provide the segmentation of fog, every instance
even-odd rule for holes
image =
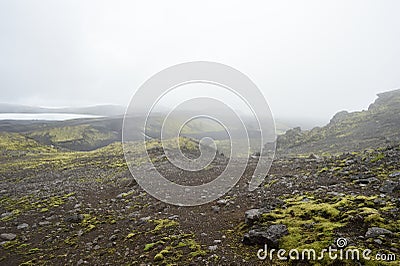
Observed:
[[[135,90],[148,78],[167,67],[180,63],[199,60],[219,62],[233,67],[249,76],[258,86],[267,99],[275,116],[284,119],[309,119],[319,123],[327,122],[334,113],[341,110],[364,110],[376,97],[377,93],[400,87],[400,1],[389,1],[227,1],[0,1],[0,102],[47,106],[75,106],[99,104],[116,104],[127,105]]]

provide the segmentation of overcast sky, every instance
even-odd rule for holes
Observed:
[[[170,1],[38,1],[0,0],[0,102],[50,106],[70,106],[98,104],[118,104],[127,105],[136,88],[153,74],[169,66],[183,62],[199,60],[214,61],[229,65],[248,75],[259,87],[266,97],[275,116],[311,118],[327,120],[339,110],[364,110],[375,98],[376,93],[400,87],[400,1],[367,0],[353,1],[231,1]]]

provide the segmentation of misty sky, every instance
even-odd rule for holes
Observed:
[[[266,97],[276,117],[310,118],[329,121],[330,117],[339,110],[364,110],[375,98],[376,93],[400,87],[400,1],[365,1],[318,1],[149,1],[12,1],[0,0],[0,102],[50,106],[73,106],[99,104],[118,104],[127,105],[136,88],[153,74],[169,66],[183,62],[199,60],[214,61],[229,65],[248,75],[259,87]]]

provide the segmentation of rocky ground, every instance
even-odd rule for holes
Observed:
[[[273,259],[259,260],[256,252],[266,244],[270,247],[289,249],[314,248],[318,250],[335,246],[337,238],[345,238],[348,242],[345,248],[355,247],[398,256],[396,261],[387,264],[399,266],[400,254],[400,147],[396,146],[326,157],[282,158],[275,160],[268,176],[258,190],[250,193],[246,187],[258,160],[252,158],[244,175],[236,186],[228,193],[215,202],[195,207],[179,207],[162,203],[150,196],[138,186],[132,178],[124,160],[121,146],[117,143],[91,152],[77,152],[59,151],[13,134],[1,137],[3,146],[1,155],[0,184],[0,264],[5,265],[286,265],[330,264],[335,265],[381,265],[378,261],[325,260],[317,262],[296,260],[280,261],[275,255]],[[158,169],[172,179],[214,179],[223,169],[228,159],[220,156],[200,174],[183,173],[169,165],[161,153],[154,152],[153,157]]]

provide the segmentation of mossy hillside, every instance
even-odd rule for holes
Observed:
[[[30,170],[44,171],[47,169],[63,170],[91,166],[96,166],[100,168],[126,168],[126,164],[123,155],[122,147],[121,143],[114,143],[105,147],[92,151],[87,152],[75,151],[57,151],[53,149],[38,153],[37,152],[24,154],[26,156],[17,156],[4,162],[0,171],[5,173],[10,172],[17,173],[23,171]]]
[[[398,152],[399,147],[392,147],[384,149],[380,148],[376,149],[369,149],[362,152],[343,153],[339,155],[327,157],[323,157],[323,163],[319,164],[317,172],[318,176],[335,177],[342,178],[354,182],[359,178],[365,178],[374,177],[381,181],[389,179],[390,174],[399,171],[399,165],[392,163],[392,157],[394,153]]]
[[[74,193],[65,193],[67,194],[49,196],[41,198],[34,194],[30,194],[26,196],[22,197],[4,197],[0,198],[0,206],[7,211],[11,213],[11,215],[6,216],[0,219],[0,221],[4,222],[12,220],[16,218],[20,215],[27,212],[34,210],[41,213],[45,213],[66,203],[70,197],[74,196]]]
[[[380,97],[366,110],[349,113],[345,111],[340,112],[335,115],[328,124],[322,127],[316,127],[311,130],[303,131],[299,128],[288,130],[285,134],[278,137],[277,146],[277,153],[283,155],[293,155],[312,152],[321,154],[325,152],[336,153],[346,151],[354,151],[361,150],[372,147],[379,147],[389,144],[398,144],[400,137],[399,133],[400,117],[400,90],[396,90],[377,95]]]
[[[20,156],[22,152],[24,154],[35,153],[51,153],[57,151],[53,147],[41,144],[34,140],[22,135],[18,133],[14,133],[0,132],[0,149],[3,155],[12,154],[16,154]]]
[[[102,129],[104,128],[97,128],[89,124],[82,124],[84,125],[63,126],[59,127],[55,127],[37,130],[27,134],[31,138],[35,139],[41,142],[48,144],[52,144],[55,146],[75,150],[92,150],[106,145],[120,139],[118,132]]]

